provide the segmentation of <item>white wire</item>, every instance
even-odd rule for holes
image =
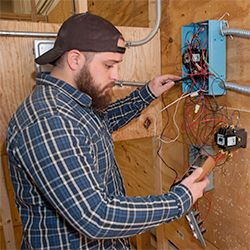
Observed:
[[[155,118],[154,123],[154,136],[156,139],[156,140],[158,139],[162,141],[162,142],[169,143],[176,141],[179,136],[179,129],[177,125],[175,120],[175,116],[177,112],[178,107],[180,100],[181,100],[191,95],[192,94],[193,94],[193,92],[185,95],[185,93],[183,93],[181,97],[177,99],[173,102],[168,105],[158,112]],[[173,116],[174,123],[176,128],[177,128],[178,132],[178,134],[175,139],[169,141],[165,141],[160,138],[160,136],[158,137],[156,137],[156,121],[159,114],[171,106],[176,103],[177,101],[177,104],[174,115]]]
[[[178,138],[180,134],[180,131],[178,126],[177,125],[175,118],[178,108],[179,104],[181,100],[179,97],[179,101],[177,103],[173,117],[173,121],[176,128],[178,132],[176,138],[169,141],[167,141],[163,140],[160,136],[156,139],[158,139],[163,142],[166,143],[170,143],[175,142]]]

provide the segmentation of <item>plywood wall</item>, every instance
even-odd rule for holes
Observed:
[[[212,201],[212,205],[205,224],[207,231],[204,235],[207,245],[207,249],[226,249],[246,250],[250,249],[250,219],[249,215],[250,199],[249,185],[250,165],[249,161],[250,107],[250,95],[228,90],[227,94],[217,98],[218,104],[227,106],[229,117],[235,109],[240,110],[240,121],[238,126],[245,128],[248,133],[248,148],[235,150],[232,157],[223,166],[214,169],[214,189],[208,193]],[[154,47],[149,47],[150,58],[142,48],[143,58],[138,57],[132,61],[134,63],[138,61],[143,64],[133,64],[133,73],[129,77],[126,72],[122,73],[123,79],[148,81],[157,72],[177,74],[175,63],[176,57],[181,47],[181,26],[204,20],[221,18],[227,12],[231,16],[225,16],[224,20],[228,20],[230,27],[250,30],[250,0],[204,0],[200,1],[188,0],[162,0],[162,16],[160,30],[161,52],[161,65],[150,60],[154,57]],[[128,195],[148,195],[155,192],[153,177],[154,173],[152,168],[155,149],[152,143],[152,126],[146,130],[145,124],[151,124],[154,119],[155,111],[143,116],[138,130],[133,128],[125,130],[130,137],[115,136],[115,149],[117,159],[123,174]],[[88,2],[89,11],[105,18],[119,26],[148,27],[150,21],[148,17],[148,0],[93,0]],[[250,38],[236,37],[232,39],[227,36],[227,79],[233,82],[249,86],[250,72]],[[178,142],[162,145],[161,153],[164,160],[169,166],[174,167],[180,176],[189,166],[188,141],[185,134],[182,130]],[[176,247],[183,250],[190,249],[203,249],[200,243],[192,237],[191,231],[185,218],[183,218],[164,226],[165,238],[170,240]],[[175,176],[174,172],[167,167],[163,165],[162,178],[163,186],[162,191],[167,192]],[[167,104],[175,100],[183,93],[175,87],[171,91],[171,95],[164,95],[164,99]],[[202,215],[206,215],[209,207],[209,200],[205,195],[199,202],[199,208]],[[172,119],[164,135],[168,138],[174,138],[176,134]],[[183,102],[181,102],[177,114],[177,122],[180,126],[183,119]],[[138,39],[136,30],[127,36],[125,34],[125,39]],[[163,112],[163,122],[159,127],[158,134],[167,121],[167,115]],[[18,91],[12,86],[11,98],[15,98]],[[125,92],[119,93],[119,86],[115,91],[117,97],[123,96]],[[174,106],[169,109],[170,118],[174,115]],[[2,121],[8,120],[8,116],[3,112]],[[181,68],[181,61],[179,57],[177,61],[178,68]],[[146,36],[148,30],[144,30],[140,37]],[[139,69],[146,63],[146,71]],[[19,60],[16,54],[13,61]],[[12,103],[8,109],[13,111]],[[15,46],[20,46],[12,41]],[[3,60],[0,65],[5,65]],[[151,123],[147,123],[149,117]],[[56,18],[62,22],[61,18]],[[128,88],[128,92],[133,90]],[[156,47],[158,52],[158,43]],[[155,110],[159,109],[158,105]]]
[[[220,106],[228,106],[228,114],[229,118],[234,110],[240,110],[240,121],[238,126],[244,128],[248,131],[248,148],[244,149],[240,148],[232,152],[233,156],[222,167],[217,167],[214,171],[214,189],[208,193],[212,201],[212,205],[205,224],[207,231],[204,235],[208,245],[207,249],[249,249],[250,245],[249,231],[250,227],[250,219],[249,215],[250,199],[249,185],[250,163],[249,159],[250,151],[249,147],[250,119],[250,94],[246,94],[234,91],[227,90],[226,96],[221,96],[216,98]],[[223,20],[228,20],[230,27],[250,30],[250,1],[222,1],[224,0],[198,1],[183,1],[168,1],[165,10],[163,13],[164,31],[162,24],[161,31],[163,33],[162,40],[162,55],[167,55],[162,62],[162,72],[172,72],[176,70],[173,66],[181,43],[181,34],[180,27],[187,24],[204,20],[213,19],[217,20],[223,16],[226,12],[230,14],[225,16]],[[247,86],[250,86],[250,39],[234,36],[233,39],[227,36],[227,69],[226,76],[229,81]],[[166,226],[165,231],[165,235],[181,249],[189,248],[196,249],[202,248],[201,244],[192,238],[191,231],[188,227],[188,222],[184,218]],[[183,154],[184,162],[182,169],[178,168],[179,173],[184,172],[189,163],[187,139],[184,134],[180,139],[180,143],[186,153]],[[205,217],[209,208],[209,199],[205,196],[199,202],[201,214]],[[169,158],[168,154],[169,146],[165,144],[164,150],[165,154],[164,157],[167,161]],[[178,116],[181,124],[183,118],[181,110]],[[181,58],[179,56],[178,63],[180,69]],[[163,183],[167,186],[167,175]],[[168,130],[173,137],[174,131]],[[185,237],[179,237],[181,232]],[[234,116],[234,121],[238,119]]]

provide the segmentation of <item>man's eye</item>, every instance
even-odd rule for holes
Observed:
[[[109,65],[105,64],[105,65],[108,69],[112,67],[112,65]]]

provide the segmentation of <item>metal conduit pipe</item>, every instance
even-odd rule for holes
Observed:
[[[115,81],[115,84],[120,85],[122,88],[123,85],[138,86],[143,86],[147,83],[136,82],[122,81]]]
[[[250,94],[250,87],[248,86],[246,86],[234,83],[229,82],[226,80],[224,80],[219,83],[219,87],[223,89],[229,89],[237,91],[244,93]]]
[[[161,19],[161,0],[156,0],[156,23],[154,28],[150,34],[145,38],[139,41],[125,41],[125,45],[128,47],[133,46],[139,46],[144,44],[151,40],[154,37],[158,30],[160,25]]]
[[[249,37],[250,39],[250,31],[248,30],[233,28],[227,28],[225,25],[223,28],[219,30],[219,33],[224,36],[227,35],[233,35],[240,36]]]
[[[0,35],[18,36],[22,36],[39,37],[51,37],[55,38],[57,35],[57,33],[47,32],[30,32],[14,31],[0,31]]]

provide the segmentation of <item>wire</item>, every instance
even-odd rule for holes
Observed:
[[[165,165],[167,167],[175,173],[175,179],[179,178],[178,177],[178,174],[176,170],[169,166],[163,159],[159,153],[162,146],[162,141],[160,141],[160,145],[158,151],[157,149],[157,154],[159,158],[160,158]],[[169,114],[167,109],[166,108],[167,117],[167,121],[161,133],[160,138],[161,138],[169,122]],[[162,101],[164,105],[165,107],[166,105],[164,101],[163,94],[161,97],[162,99]]]
[[[204,191],[205,195],[208,197],[209,201],[209,207],[206,215],[204,219],[203,220],[203,224],[205,222],[211,209],[212,205],[212,200],[210,196],[209,196],[207,192]]]
[[[154,136],[156,137],[156,123],[158,115],[165,110],[177,102],[178,102],[182,99],[186,98],[186,97],[190,96],[191,93],[185,94],[187,95],[183,94],[182,96],[171,103],[158,112],[154,120]],[[160,137],[156,138],[157,139],[160,139],[158,138]]]

